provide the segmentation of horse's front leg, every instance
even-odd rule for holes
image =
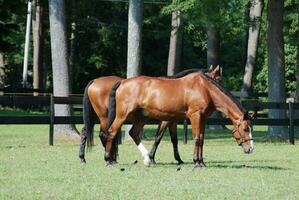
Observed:
[[[189,118],[192,126],[192,133],[194,141],[194,149],[193,160],[195,164],[195,167],[205,167],[205,165],[203,161],[203,145],[204,139],[203,141],[204,135],[204,127],[202,127],[203,123],[202,124],[202,119],[199,112],[195,112],[197,113],[193,113]]]
[[[196,165],[197,168],[197,166],[200,167],[204,167],[206,166],[204,162],[203,161],[203,152],[204,138],[205,124],[205,120],[202,118],[200,118],[199,125],[200,125],[199,132],[199,141],[198,152],[199,158],[198,156],[199,160],[198,158],[199,162],[199,165]]]
[[[150,166],[151,161],[148,150],[145,147],[141,141],[140,136],[141,129],[143,128],[144,124],[143,122],[134,122],[132,127],[129,132],[130,136],[131,136],[138,148],[140,152],[144,158],[143,162],[145,166]]]

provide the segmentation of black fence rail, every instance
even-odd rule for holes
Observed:
[[[49,112],[48,116],[0,116],[0,124],[49,124],[49,144],[53,146],[54,134],[54,124],[83,124],[82,116],[55,116],[54,105],[57,104],[68,104],[77,105],[82,108],[82,97],[78,96],[70,97],[55,97],[52,95],[47,96],[0,96],[0,106],[15,106],[17,107],[21,105],[29,107],[33,105],[40,106],[45,106]],[[289,103],[267,102],[263,102],[256,100],[242,100],[242,105],[248,110],[256,111],[258,113],[257,118],[252,121],[254,126],[255,125],[289,126],[289,139],[291,144],[295,143],[294,131],[294,127],[299,125],[299,119],[294,119],[294,114],[295,110],[299,110],[299,103],[287,102]],[[279,109],[286,110],[288,113],[287,118],[283,119],[276,119],[268,118],[265,113],[265,109]],[[208,125],[230,125],[231,121],[226,118],[209,118],[207,122]],[[184,121],[180,121],[179,124],[184,124],[184,143],[188,142],[187,141],[187,127],[190,122],[186,120]],[[147,124],[157,124],[160,122],[156,120],[152,120]],[[261,110],[263,113],[259,113]]]

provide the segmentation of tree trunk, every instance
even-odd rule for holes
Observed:
[[[296,25],[298,25],[297,42],[297,61],[296,78],[296,94],[295,99],[297,104],[299,101],[299,23]],[[295,118],[298,119],[299,119],[299,111],[297,110],[295,110]],[[299,3],[298,1],[297,7],[297,11],[298,23],[299,21]],[[299,129],[299,126],[296,126],[296,130],[298,133]]]
[[[142,16],[143,10],[143,1],[141,0],[130,0],[129,3],[128,25],[128,41],[127,62],[127,78],[137,76],[141,74],[141,68],[142,60],[141,56],[142,50],[142,26],[143,20]]]
[[[33,89],[38,89],[36,90],[45,89],[41,87],[44,85],[42,83],[43,79],[42,75],[43,75],[42,69],[43,71],[43,30],[42,23],[43,9],[40,4],[40,0],[33,0],[32,3],[32,14],[33,12],[32,19],[33,39]],[[38,92],[34,92],[34,95],[38,95]]]
[[[75,58],[75,38],[76,40],[75,34],[76,28],[76,24],[74,21],[71,25],[71,29],[70,42],[70,52],[69,61],[70,77],[70,85],[72,89],[73,85],[73,79],[75,71],[74,67],[75,65],[74,66]]]
[[[219,35],[217,31],[213,25],[210,25],[207,29],[207,64],[209,68],[212,64],[212,66],[215,67],[218,65],[219,65],[219,56],[220,46]],[[209,125],[208,128],[211,129],[225,129],[225,126],[221,125]],[[222,114],[218,111],[216,111],[210,116],[213,118],[222,118]]]
[[[23,67],[22,84],[24,88],[27,88],[28,86],[28,64],[29,56],[30,40],[31,22],[32,6],[32,2],[30,1],[28,1],[27,13],[26,28],[25,41],[24,52]]]
[[[219,52],[220,48],[219,35],[218,33],[213,25],[212,25],[208,27],[207,32],[207,64],[209,68],[212,64],[214,68],[215,67],[218,65],[219,65]]]
[[[65,0],[49,0],[50,29],[51,42],[51,46],[53,79],[53,91],[55,96],[62,96],[66,97],[69,96],[71,88],[70,87],[70,81],[68,63],[68,57],[67,44],[66,31],[65,8]],[[55,125],[55,132],[79,137],[78,132],[74,125]],[[55,116],[71,116],[71,105],[55,105]]]
[[[142,39],[143,9],[143,0],[129,0],[128,24],[128,40],[127,61],[127,78],[133,77],[137,76],[141,74],[142,54]],[[126,124],[125,139],[129,139],[130,138],[129,133],[131,126]]]
[[[248,32],[247,54],[246,64],[245,67],[245,71],[243,79],[242,92],[246,95],[244,96],[248,96],[250,88],[251,88],[252,82],[253,73],[255,65],[258,46],[258,42],[260,26],[260,19],[262,15],[263,5],[263,0],[252,0],[251,2],[249,16],[250,20],[250,24]]]
[[[268,26],[267,37],[268,59],[268,97],[269,101],[280,102],[286,102],[285,85],[285,76],[284,53],[283,26],[283,18],[284,0],[269,0],[268,5]],[[288,136],[286,127],[280,126],[269,126],[268,133],[268,137],[275,138],[282,138],[286,139]],[[284,110],[273,109],[269,109],[269,118],[285,118],[286,114]]]
[[[298,102],[299,100],[299,2],[298,0],[297,7],[297,18],[298,16],[297,22],[298,20],[297,27],[298,25],[297,30],[297,83],[296,92],[297,90],[296,94],[298,95],[296,95]]]
[[[5,84],[5,68],[4,57],[4,53],[2,52],[0,52],[0,88],[4,88]]]
[[[170,42],[168,60],[167,74],[168,76],[172,76],[175,74],[180,70],[182,53],[182,38],[183,40],[181,29],[180,31],[181,26],[180,11],[173,11],[172,13],[172,17],[171,26],[172,28],[170,36]]]

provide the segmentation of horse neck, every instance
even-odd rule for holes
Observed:
[[[233,123],[233,124],[243,116],[243,112],[242,110],[233,99],[222,91],[216,86],[211,83],[214,90],[213,92],[210,92],[210,97],[211,97],[213,102],[216,109],[217,110],[223,113],[230,118]]]

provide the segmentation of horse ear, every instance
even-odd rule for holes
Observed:
[[[255,112],[252,112],[248,113],[248,114],[250,118],[251,119],[255,119],[257,114],[256,110]]]
[[[243,117],[243,120],[251,120],[255,118],[256,112],[249,112],[247,110]]]
[[[218,64],[217,67],[213,70],[214,74],[216,74],[220,76],[221,70],[221,68]]]
[[[208,70],[209,72],[212,71],[213,71],[213,65],[211,65]]]

